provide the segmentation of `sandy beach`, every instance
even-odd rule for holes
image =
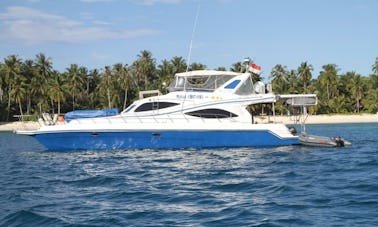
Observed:
[[[23,122],[19,121],[17,122],[0,122],[0,131],[7,131],[24,130],[35,130],[39,128],[40,126],[38,122],[30,121]]]
[[[378,114],[364,114],[346,115],[337,114],[333,115],[309,115],[306,121],[307,124],[323,124],[344,123],[378,123]],[[0,122],[0,131],[28,130],[34,130],[39,128],[40,126],[38,122],[29,121],[27,122]],[[299,119],[294,116],[277,116],[273,117],[273,116],[268,117],[266,116],[261,117],[256,115],[255,120],[258,123],[266,123],[272,121],[279,123],[290,124],[294,124]]]

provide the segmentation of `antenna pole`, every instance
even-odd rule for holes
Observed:
[[[200,5],[198,5],[196,16],[193,28],[192,35],[189,48],[189,52],[187,60],[187,67],[186,72],[190,71],[189,70],[190,63],[191,57],[192,46],[193,44],[194,36],[196,28],[199,15],[200,9]]]

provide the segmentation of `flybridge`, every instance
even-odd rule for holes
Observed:
[[[206,91],[211,92],[222,86],[226,82],[235,77],[241,75],[241,73],[223,71],[203,70],[193,71],[181,73],[177,73],[174,78],[174,79],[169,86],[169,91],[173,92],[174,91]]]

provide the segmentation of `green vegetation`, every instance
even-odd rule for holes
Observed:
[[[145,50],[140,52],[135,61],[130,65],[119,63],[99,69],[89,70],[85,67],[73,63],[63,72],[59,72],[53,69],[52,59],[47,57],[43,53],[38,54],[34,60],[23,60],[14,55],[10,55],[0,63],[0,121],[8,121],[15,120],[12,115],[37,115],[43,112],[56,113],[60,114],[77,109],[99,109],[116,107],[122,110],[138,97],[139,91],[157,89],[166,92],[166,88],[176,72],[184,72],[187,68],[185,60],[181,57],[174,57],[170,60],[163,60],[158,66],[150,51]],[[280,94],[295,93],[318,93],[319,105],[311,110],[319,114],[338,113],[376,113],[378,109],[378,57],[372,66],[372,74],[362,76],[355,72],[348,72],[344,74],[338,74],[339,70],[335,64],[326,64],[318,76],[312,75],[313,67],[308,62],[304,62],[296,69],[289,69],[285,66],[278,64],[273,68],[269,77],[272,83],[273,91]],[[200,63],[192,63],[188,69],[193,70],[204,69],[207,67]],[[229,71],[241,71],[241,61],[233,64]],[[279,105],[275,108],[278,113],[284,113],[284,107]],[[216,70],[225,70],[226,68],[220,67]],[[257,77],[253,80],[261,79]]]

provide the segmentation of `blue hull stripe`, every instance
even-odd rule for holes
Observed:
[[[272,146],[295,145],[299,143],[297,138],[286,139],[280,138],[268,131],[155,131],[151,132],[143,131],[118,131],[116,132],[67,132],[39,134],[33,136],[49,150],[67,150],[90,149],[169,149],[192,148],[238,147],[267,147]]]

